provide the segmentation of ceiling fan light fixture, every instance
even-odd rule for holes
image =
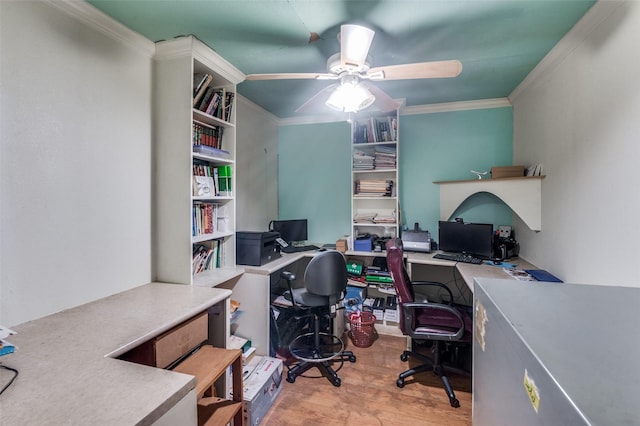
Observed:
[[[341,50],[342,52],[341,60],[343,67],[347,68],[351,67],[357,69],[363,65],[366,61],[367,57],[375,32],[365,27],[357,25],[342,25],[340,35]]]
[[[343,83],[334,90],[326,101],[326,105],[335,110],[343,112],[356,112],[367,108],[372,105],[375,100],[375,96],[365,87],[357,82],[355,84],[351,83]]]

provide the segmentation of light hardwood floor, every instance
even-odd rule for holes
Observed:
[[[335,387],[314,368],[308,371],[307,375],[317,377],[298,377],[293,384],[286,381],[286,367],[282,392],[261,423],[268,426],[309,425],[355,425],[362,426],[381,425],[388,426],[424,425],[471,426],[471,377],[454,375],[449,376],[460,404],[460,408],[452,408],[438,377],[431,372],[420,373],[416,382],[409,379],[402,390],[395,385],[399,373],[409,368],[409,362],[401,362],[400,356],[406,344],[403,337],[379,336],[370,348],[359,348],[352,345],[349,339],[345,338],[346,349],[352,350],[357,358],[356,363],[345,362],[338,374],[342,382],[341,387]]]

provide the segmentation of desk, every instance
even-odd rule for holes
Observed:
[[[441,251],[437,251],[432,253],[423,253],[405,252],[407,259],[407,266],[409,274],[412,279],[417,279],[412,274],[412,265],[429,265],[434,266],[455,267],[471,292],[473,292],[474,278],[508,279],[510,276],[504,272],[503,268],[499,265],[488,265],[484,264],[478,265],[439,259],[435,259],[433,256]],[[516,258],[505,261],[505,262],[517,265],[517,269],[536,269],[536,267],[525,260],[520,258]]]
[[[297,276],[297,282],[301,282],[307,262],[318,252],[314,251],[291,253],[283,253],[281,257],[261,266],[254,266],[242,265],[244,272],[238,279],[229,281],[218,286],[218,288],[226,288],[231,290],[233,294],[232,298],[240,302],[240,314],[238,318],[231,326],[231,333],[251,340],[258,355],[268,356],[270,347],[270,320],[271,288],[279,283],[281,270],[290,270]]]
[[[194,390],[196,381],[194,377],[114,359],[129,350],[219,303],[224,305],[231,293],[225,290],[174,284],[151,283],[14,327],[17,333],[9,340],[18,347],[15,353],[2,357],[3,364],[20,370],[18,378],[0,397],[0,423],[10,425],[58,424],[63,425],[122,425],[149,424],[163,417]],[[195,393],[183,408],[195,414]],[[8,377],[4,373],[0,376],[2,384],[7,383]]]
[[[271,302],[271,288],[280,282],[280,271],[285,270],[291,270],[297,276],[296,283],[302,283],[305,269],[310,259],[319,252],[315,250],[306,252],[288,253],[283,253],[281,257],[261,266],[249,266],[243,265],[244,273],[237,280],[230,280],[217,287],[232,289],[234,299],[240,301],[240,307],[241,313],[236,323],[231,325],[231,333],[250,339],[258,355],[269,355],[270,341],[270,316],[269,309]],[[471,291],[473,291],[473,277],[500,278],[509,277],[500,266],[476,265],[437,259],[432,258],[434,253],[421,253],[405,252],[409,274],[414,279],[420,279],[416,271],[419,265],[425,265],[445,268],[449,271],[457,271]],[[385,257],[386,253],[347,251],[345,255],[347,259],[355,257],[371,259],[378,257]],[[534,268],[534,266],[521,259],[515,259],[510,263],[517,263],[519,268]],[[387,334],[382,327],[378,327],[380,332]],[[337,329],[341,329],[341,324],[336,322]],[[466,304],[471,305],[471,300],[465,300]],[[398,334],[398,330],[394,333],[389,330],[390,334]]]

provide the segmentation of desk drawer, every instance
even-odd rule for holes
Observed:
[[[208,317],[207,312],[204,312],[179,325],[159,336],[154,340],[155,354],[155,367],[164,368],[189,352],[208,338]]]

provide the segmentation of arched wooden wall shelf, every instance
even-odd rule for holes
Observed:
[[[541,183],[544,176],[532,176],[530,177],[521,177],[456,181],[443,181],[433,182],[440,186],[440,220],[449,220],[459,206],[469,197],[480,192],[488,192],[498,197],[508,205],[523,221],[531,230],[541,231]]]

